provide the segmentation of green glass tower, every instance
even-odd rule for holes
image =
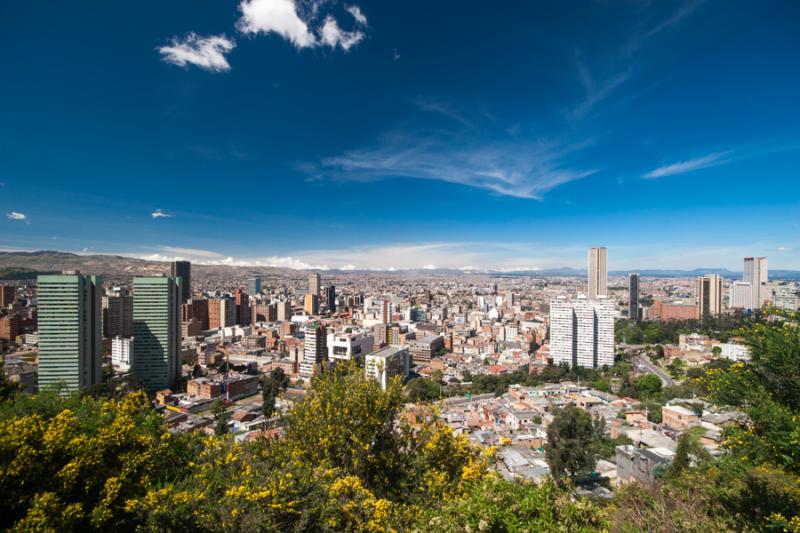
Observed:
[[[132,370],[149,391],[154,391],[173,387],[180,373],[180,345],[181,341],[180,316],[181,280],[177,277],[134,277],[133,282],[133,328],[134,336]]]
[[[102,382],[102,318],[100,302],[101,281],[98,276],[82,275],[77,272],[60,275],[39,275],[38,280],[38,339],[39,353],[38,382],[40,390],[55,386],[64,386],[61,392],[65,393],[87,388]]]

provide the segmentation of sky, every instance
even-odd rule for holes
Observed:
[[[310,268],[489,268],[510,270],[585,266],[588,246],[609,247],[609,269],[694,268],[741,268],[743,256],[767,255],[771,268],[800,269],[800,3],[792,1],[665,0],[484,2],[468,1],[141,0],[134,3],[61,2],[0,2],[0,249],[110,253],[155,259]]]

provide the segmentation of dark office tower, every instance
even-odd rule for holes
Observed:
[[[13,303],[16,290],[15,286],[4,285],[0,285],[0,307],[5,307]]]
[[[629,319],[639,321],[639,274],[631,273],[628,278],[629,284],[629,294],[628,313]]]
[[[249,295],[245,292],[237,289],[235,296],[236,310],[236,323],[239,325],[251,325],[252,323]]]
[[[260,277],[254,277],[247,280],[247,290],[250,294],[254,296],[258,296],[261,292],[262,288],[262,281]]]
[[[336,312],[336,291],[334,285],[329,285],[326,289],[327,301],[328,309],[332,312]]]
[[[171,277],[181,277],[181,282],[180,286],[181,290],[180,299],[181,297],[181,303],[184,303],[191,298],[192,293],[191,288],[191,263],[188,261],[175,261],[171,263]]]

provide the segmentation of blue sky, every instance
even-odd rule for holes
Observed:
[[[162,1],[127,3],[7,2],[0,5],[0,121],[0,249],[51,249],[160,258],[186,257],[196,261],[305,267],[409,268],[422,267],[540,268],[584,265],[586,246],[607,245],[611,269],[723,267],[739,269],[744,255],[767,255],[772,268],[800,268],[800,5],[796,2],[650,1],[534,2],[337,2],[286,0]]]

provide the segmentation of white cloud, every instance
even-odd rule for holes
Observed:
[[[251,34],[263,33],[267,34],[273,32],[288,40],[298,48],[313,47],[317,45],[317,39],[309,29],[308,24],[299,16],[295,0],[243,0],[239,6],[242,15],[237,23],[237,27],[242,33]]]
[[[363,13],[357,5],[351,5],[346,7],[347,11],[353,16],[357,23],[363,26],[367,26],[367,19]]]
[[[158,48],[159,53],[163,56],[165,62],[183,67],[190,64],[211,72],[222,72],[231,69],[226,56],[235,46],[235,42],[222,35],[202,37],[194,33],[191,33],[182,40],[173,37],[171,45]]]
[[[28,222],[29,221],[26,215],[22,213],[13,211],[6,214],[7,218],[11,220]]]
[[[170,246],[159,246],[159,250],[164,252],[183,255],[188,258],[199,258],[216,259],[224,257],[223,255],[215,252],[201,249],[190,248]]]
[[[364,39],[364,35],[362,32],[357,30],[351,31],[345,31],[341,29],[335,19],[329,15],[326,18],[320,32],[320,37],[322,43],[334,48],[338,45],[345,51],[347,51]]]
[[[701,169],[724,164],[730,162],[726,157],[732,152],[716,152],[703,156],[662,166],[655,169],[642,176],[645,178],[657,178],[686,173]]]
[[[153,219],[164,218],[170,218],[173,216],[172,215],[162,211],[161,209],[156,209],[155,211],[151,213],[151,215]]]

